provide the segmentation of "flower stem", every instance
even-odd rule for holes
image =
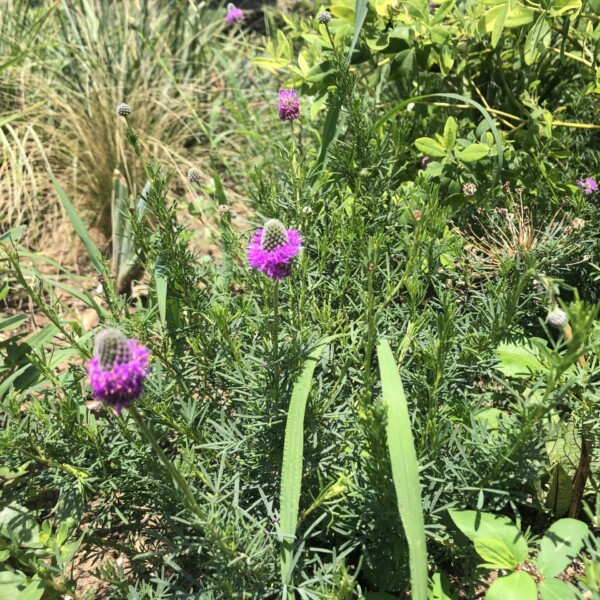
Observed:
[[[279,396],[279,281],[275,279],[273,287],[273,311],[272,334],[272,348],[274,359],[273,363],[274,367],[273,371],[274,375],[274,387],[276,396]]]
[[[183,496],[185,505],[202,520],[206,520],[206,516],[198,504],[189,486],[181,474],[170,460],[165,454],[155,437],[145,422],[140,414],[134,406],[129,406],[130,413],[138,425],[144,436],[158,455],[163,464],[173,479],[176,486]]]

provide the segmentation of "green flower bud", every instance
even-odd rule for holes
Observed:
[[[201,178],[201,174],[199,170],[193,167],[189,169],[187,176],[189,182],[191,183],[195,183],[200,182]]]
[[[127,104],[122,102],[117,105],[116,110],[117,115],[121,117],[125,117],[131,114],[131,107]]]
[[[94,353],[99,359],[102,371],[110,371],[115,364],[121,364],[130,362],[132,357],[127,337],[120,331],[114,328],[110,328],[102,331],[96,335]]]
[[[563,329],[567,325],[568,321],[568,316],[562,309],[556,308],[547,315],[547,323],[553,327],[559,329]]]
[[[276,248],[285,245],[288,241],[287,232],[284,225],[278,219],[270,219],[264,225],[261,243],[261,248],[267,252],[270,252]]]
[[[322,11],[318,16],[318,23],[326,25],[327,24],[331,21],[332,17],[331,13],[328,11]]]

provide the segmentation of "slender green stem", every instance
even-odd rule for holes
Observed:
[[[156,193],[156,188],[155,184],[154,179],[148,167],[147,163],[143,158],[139,144],[137,135],[133,129],[130,123],[128,117],[125,118],[129,135],[129,141],[133,148],[135,153],[139,159],[147,179],[153,191]]]
[[[375,317],[373,313],[373,281],[375,258],[374,256],[373,261],[368,263],[367,267],[368,273],[367,310],[367,346],[365,354],[365,384],[367,395],[367,399],[370,399],[372,392],[372,384],[371,371],[372,353],[375,337]]]
[[[273,311],[272,334],[272,348],[274,360],[274,367],[273,371],[274,375],[274,388],[277,397],[279,394],[280,372],[279,371],[279,281],[275,279],[273,287]]]
[[[130,406],[130,413],[138,425],[144,436],[158,455],[163,464],[173,479],[175,484],[183,495],[185,505],[202,520],[206,520],[206,516],[198,504],[189,486],[181,474],[170,460],[165,454],[155,437],[135,407],[136,406]]]

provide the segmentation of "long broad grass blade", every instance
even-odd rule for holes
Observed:
[[[356,0],[355,19],[355,30],[349,49],[346,61],[346,64],[349,65],[351,61],[353,52],[357,42],[368,12],[368,0]]]
[[[323,130],[320,152],[316,164],[321,165],[325,160],[329,146],[335,137],[337,129],[337,124],[340,112],[340,105],[333,105],[329,107],[326,117]]]
[[[157,262],[154,273],[155,279],[157,297],[157,301],[161,323],[165,326],[166,319],[167,301],[168,279],[167,272],[163,263]]]
[[[104,265],[101,253],[90,237],[86,228],[74,207],[63,190],[50,169],[48,173],[63,205],[77,233],[84,245],[86,249],[91,262],[98,273],[103,275],[107,275]]]
[[[410,558],[411,586],[411,599],[416,600],[428,600],[428,570],[424,520],[421,497],[418,464],[411,427],[409,412],[400,376],[391,350],[387,340],[380,340],[377,350],[382,384],[383,402],[387,410],[387,440],[392,469],[392,473],[400,516],[408,542]]]
[[[332,338],[327,338],[318,344],[306,359],[302,373],[293,389],[287,418],[282,467],[282,478],[280,500],[280,528],[282,536],[281,559],[281,575],[284,586],[290,584],[292,580],[293,550],[297,527],[301,486],[303,457],[304,419],[306,405],[311,386],[314,369],[324,347],[330,342]]]
[[[125,180],[121,173],[117,169],[113,172],[112,199],[111,205],[112,219],[112,243],[113,275],[118,278],[119,272],[119,267],[123,260],[123,254],[122,247],[124,239],[124,231],[125,227],[123,211],[125,210],[125,201],[127,197],[127,188]]]

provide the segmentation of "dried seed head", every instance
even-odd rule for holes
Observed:
[[[318,16],[318,23],[321,24],[325,25],[329,23],[332,19],[332,14],[328,11],[322,11]]]
[[[288,242],[287,232],[284,225],[278,219],[270,219],[265,224],[263,231],[261,242],[261,248],[267,252],[270,252],[276,248],[282,246]]]
[[[196,183],[200,181],[201,179],[201,174],[199,170],[193,167],[189,169],[187,176],[189,182],[192,183]]]
[[[122,364],[131,361],[131,353],[128,340],[122,332],[117,329],[110,328],[104,330],[97,334],[95,341],[94,355],[99,358],[100,366],[103,371],[110,371],[115,364]]]
[[[469,183],[465,183],[463,187],[463,194],[466,196],[472,196],[476,193],[478,189],[476,185],[474,183],[470,182]]]
[[[122,102],[117,105],[116,110],[117,115],[121,117],[125,117],[131,114],[131,107],[127,104]]]
[[[546,320],[548,324],[555,328],[559,329],[563,329],[567,325],[568,321],[568,317],[566,313],[562,310],[558,308],[555,308],[548,314]]]
[[[570,224],[565,228],[565,233],[569,235],[570,234],[577,233],[581,231],[585,226],[585,221],[577,216],[576,218],[572,220]]]

